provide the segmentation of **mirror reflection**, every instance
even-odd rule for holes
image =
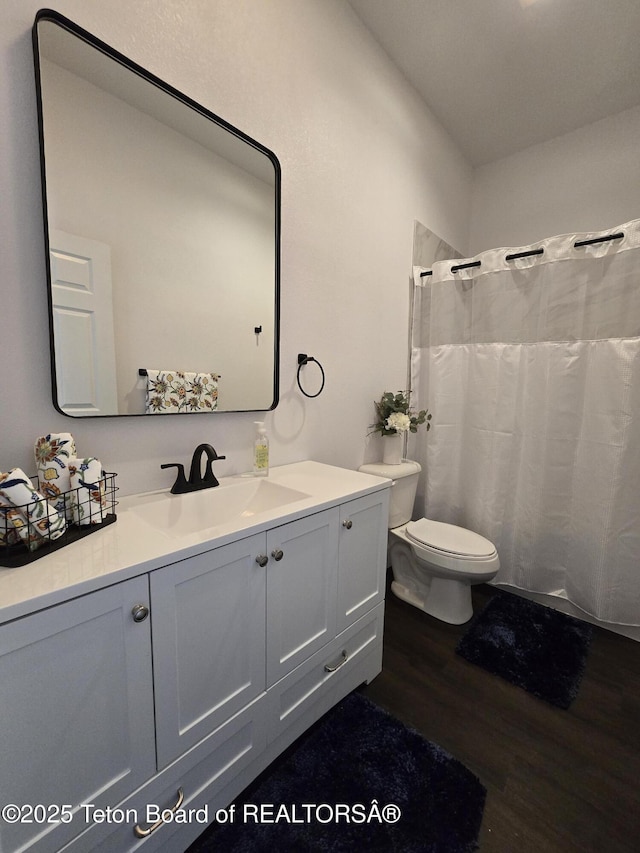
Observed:
[[[142,70],[54,12],[40,13],[34,26],[49,267],[54,402],[59,410],[72,417],[255,410],[274,408],[278,391],[279,225],[279,164],[273,153]]]

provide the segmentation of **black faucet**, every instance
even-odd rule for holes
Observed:
[[[218,460],[224,460],[227,456],[219,456],[213,447],[208,444],[200,444],[195,450],[192,458],[189,479],[185,477],[184,465],[180,463],[167,463],[159,466],[163,469],[174,467],[178,469],[176,480],[170,491],[174,494],[181,494],[208,488],[217,487],[219,483],[213,472],[212,462]],[[207,459],[204,477],[202,476],[201,459],[204,453]]]

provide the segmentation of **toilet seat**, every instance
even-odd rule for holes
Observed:
[[[435,555],[451,556],[463,561],[485,561],[496,556],[495,546],[489,540],[470,530],[454,525],[423,518],[419,520],[407,523],[405,530],[408,539],[415,543],[421,549]]]

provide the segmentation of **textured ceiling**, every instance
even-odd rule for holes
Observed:
[[[471,163],[479,166],[640,104],[640,0],[348,0],[352,8],[419,93]]]

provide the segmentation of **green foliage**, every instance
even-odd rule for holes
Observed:
[[[432,417],[427,410],[422,410],[416,413],[410,406],[410,392],[406,391],[390,392],[385,391],[380,400],[374,403],[377,417],[377,421],[371,425],[371,432],[378,432],[382,435],[395,435],[401,432],[409,431],[415,434],[421,424],[426,424],[427,431],[432,426],[430,422]],[[391,417],[395,415],[407,417]]]

